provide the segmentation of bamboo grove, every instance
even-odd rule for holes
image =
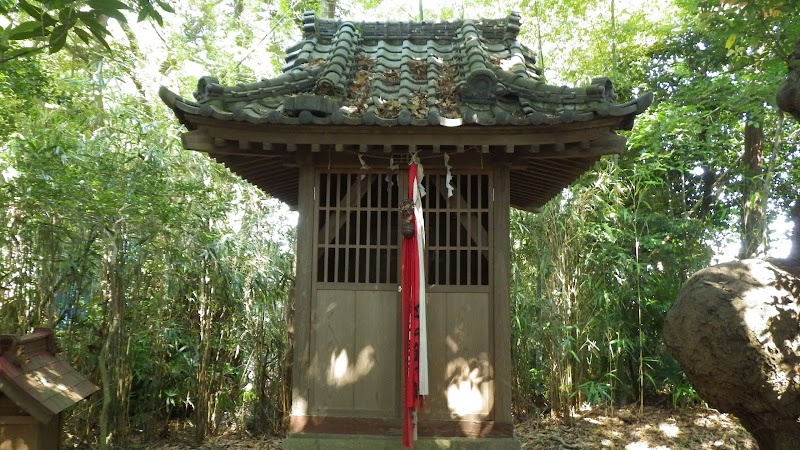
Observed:
[[[0,122],[0,333],[25,333],[38,326],[55,327],[66,359],[100,386],[102,391],[72,410],[66,426],[70,442],[80,448],[125,448],[133,439],[166,437],[177,424],[191,424],[197,439],[232,428],[258,433],[281,433],[289,404],[294,235],[287,209],[200,154],[179,150],[179,127],[156,98],[158,83],[171,83],[190,93],[197,76],[213,72],[232,81],[247,81],[271,71],[296,28],[293,21],[306,9],[331,8],[329,3],[194,0],[181,5],[160,2],[143,13],[143,2],[101,2],[109,8],[83,33],[64,27],[64,38],[10,33],[29,18],[29,5],[45,12],[54,2],[0,2]],[[430,9],[426,18],[504,14],[515,8],[527,19],[525,39],[538,49],[546,76],[557,72],[567,84],[581,83],[595,73],[610,73],[619,92],[653,90],[658,100],[629,133],[627,153],[601,161],[592,172],[535,214],[512,211],[512,318],[515,415],[551,413],[565,419],[584,403],[656,402],[673,408],[701,402],[661,343],[662,320],[683,281],[733,240],[738,257],[763,256],[784,236],[767,225],[786,215],[797,196],[798,126],[780,118],[773,104],[775,88],[786,72],[785,60],[800,35],[789,1],[766,0],[759,2],[674,0],[661,15],[612,0],[592,1],[543,0],[488,5],[479,0],[463,3],[463,9]],[[337,14],[371,11],[391,15],[387,4],[333,3]],[[50,43],[33,53],[30,42]],[[120,26],[114,11],[131,18]]]

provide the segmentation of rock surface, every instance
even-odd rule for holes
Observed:
[[[722,411],[734,414],[753,435],[762,450],[797,449],[800,442],[800,348],[800,282],[797,277],[798,267],[789,267],[777,261],[747,260],[721,264],[698,271],[685,283],[665,321],[665,342],[683,368],[691,384],[710,405]]]

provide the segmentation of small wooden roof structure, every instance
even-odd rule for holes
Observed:
[[[46,423],[66,409],[100,389],[81,374],[77,372],[58,355],[53,330],[45,328],[36,328],[33,333],[24,336],[12,335],[0,335],[0,392],[6,396],[26,412],[42,423]]]
[[[190,131],[182,136],[184,147],[204,152],[250,182],[293,207],[297,206],[298,184],[297,150],[307,150],[329,164],[355,164],[358,156],[421,152],[426,154],[447,153],[456,160],[481,164],[490,157],[511,162],[511,206],[526,210],[536,210],[592,166],[602,155],[622,152],[626,141],[614,132],[631,128],[636,115],[644,111],[653,101],[652,93],[618,104],[609,78],[595,78],[589,86],[574,88],[547,84],[542,78],[532,51],[517,41],[521,17],[514,13],[503,19],[461,20],[446,22],[353,22],[318,18],[314,13],[306,13],[302,25],[304,39],[288,49],[283,75],[237,86],[223,86],[215,77],[201,77],[192,102],[162,86],[161,98]]]

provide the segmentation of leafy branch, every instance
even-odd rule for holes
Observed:
[[[17,59],[29,57],[44,51],[55,53],[64,48],[70,36],[74,36],[87,45],[98,44],[110,51],[107,39],[110,34],[107,26],[109,19],[114,19],[123,24],[127,23],[126,12],[136,12],[138,21],[149,19],[155,20],[159,25],[163,25],[162,12],[174,13],[174,9],[165,0],[133,0],[125,2],[117,0],[19,0],[14,7],[0,3],[0,14],[9,19],[10,24],[5,27],[0,27],[0,64]]]

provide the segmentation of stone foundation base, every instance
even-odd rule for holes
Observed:
[[[399,436],[384,437],[380,436],[301,434],[293,434],[283,440],[283,450],[404,450]],[[515,438],[472,438],[420,437],[414,444],[414,450],[520,450],[521,446],[519,441]]]

